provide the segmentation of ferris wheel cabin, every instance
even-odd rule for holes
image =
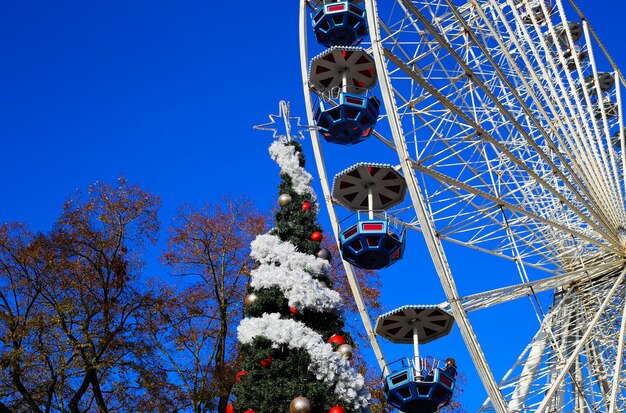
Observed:
[[[452,396],[455,388],[457,370],[456,363],[453,358],[448,358],[444,363],[432,357],[419,357],[419,344],[431,342],[450,333],[455,319],[446,311],[438,306],[428,305],[407,305],[381,315],[377,320],[375,328],[376,334],[392,342],[402,344],[413,344],[415,353],[413,359],[403,358],[386,366],[383,384],[383,390],[388,404],[406,413],[433,413],[448,403]]]
[[[621,148],[621,135],[626,136],[626,129],[625,127],[622,131],[618,130],[612,135],[611,141],[614,146],[618,148]]]
[[[452,397],[456,380],[456,368],[446,367],[441,368],[439,360],[428,366],[428,359],[418,360],[415,366],[409,359],[402,359],[387,366],[393,371],[384,378],[383,390],[388,404],[406,413],[431,413],[436,411]],[[401,362],[397,369],[393,368],[393,367]]]
[[[566,23],[560,23],[554,26],[554,30],[557,38],[560,43],[564,45],[568,44],[568,37],[567,32],[569,32],[574,42],[578,42],[583,34],[583,29],[581,24],[577,22],[568,22]]]
[[[533,19],[539,24],[544,24],[547,20],[551,18],[554,12],[554,8],[551,1],[547,0],[540,1],[523,1],[519,6],[520,14],[525,25],[533,25]],[[546,12],[543,12],[545,8]]]
[[[577,22],[568,22],[565,24],[557,24],[554,28],[555,35],[549,32],[547,33],[546,38],[548,42],[552,45],[555,53],[558,53],[559,47],[563,52],[563,56],[565,60],[565,67],[571,71],[576,69],[575,60],[575,56],[577,56],[579,61],[584,61],[588,59],[588,52],[578,43],[583,33],[582,25]],[[573,44],[569,41],[568,32],[572,39]]]
[[[572,71],[576,69],[575,60],[575,56],[577,56],[579,61],[584,61],[588,59],[588,54],[586,50],[582,46],[578,44],[574,44],[573,46],[564,51],[565,66],[568,70]]]
[[[381,269],[389,266],[402,258],[406,241],[406,229],[392,220],[386,210],[402,202],[406,193],[406,182],[403,177],[396,169],[389,165],[381,164],[358,163],[336,175],[333,185],[333,196],[338,202],[352,211],[356,211],[356,222],[352,222],[341,230],[339,238],[340,249],[344,260],[360,268],[367,269]],[[347,220],[355,216],[353,213]]]
[[[618,107],[617,103],[607,100],[605,100],[600,102],[593,105],[593,112],[596,119],[602,119],[602,108],[603,108],[607,118],[611,118],[617,116],[618,111]]]
[[[338,1],[323,4],[318,12],[313,18],[313,29],[318,43],[328,47],[335,46],[354,46],[361,42],[368,34],[366,20],[365,11],[351,1]]]
[[[607,72],[598,72],[596,76],[592,75],[585,76],[584,83],[586,88],[591,97],[597,95],[596,82],[599,87],[601,93],[605,93],[612,89],[615,83],[615,80],[612,74]],[[579,94],[583,94],[583,88],[578,89]]]
[[[327,109],[318,108],[315,114],[315,123],[319,127],[319,131],[327,142],[344,145],[351,145],[359,143],[367,139],[376,123],[379,113],[380,103],[375,96],[366,97],[355,94],[341,92],[338,105]]]
[[[404,252],[406,232],[403,227],[395,228],[390,223],[388,219],[381,219],[363,220],[359,219],[357,223],[340,233],[340,247],[343,259],[360,268],[364,269],[375,270],[385,268],[391,265],[402,258]]]
[[[333,46],[312,60],[310,70],[310,80],[314,87],[326,96],[326,101],[322,100],[317,108],[314,116],[316,125],[324,138],[327,142],[344,145],[351,145],[362,142],[369,137],[376,123],[379,114],[380,102],[375,96],[367,96],[367,91],[376,85],[376,78],[375,65],[371,56],[363,49],[355,47],[345,47]],[[326,6],[335,4],[331,3]]]

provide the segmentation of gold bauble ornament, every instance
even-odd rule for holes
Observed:
[[[283,207],[287,205],[292,201],[292,197],[288,194],[281,194],[278,199],[278,204],[282,207]]]
[[[298,396],[291,401],[290,406],[290,413],[312,413],[312,407],[311,403],[309,399],[303,396]]]
[[[343,357],[349,360],[353,358],[354,352],[352,347],[348,344],[341,344],[337,349],[338,353]]]
[[[246,294],[246,296],[244,298],[244,305],[247,306],[251,305],[252,304],[256,301],[257,297],[257,295],[253,293],[249,293],[251,294]]]

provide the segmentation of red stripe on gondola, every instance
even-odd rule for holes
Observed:
[[[353,104],[362,105],[363,101],[363,99],[356,98],[354,97],[350,97],[346,96],[345,99],[346,102],[349,103]]]
[[[383,224],[381,223],[365,223],[362,225],[362,229],[365,231],[381,231],[383,228]]]
[[[346,239],[350,238],[353,235],[357,232],[357,228],[356,226],[352,228],[351,228],[343,233],[343,237]]]
[[[327,9],[328,12],[334,12],[341,11],[345,10],[345,4],[339,4],[341,5],[337,5],[329,6]]]

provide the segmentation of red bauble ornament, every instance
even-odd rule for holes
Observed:
[[[316,231],[312,233],[310,237],[312,241],[321,242],[323,238],[322,233],[318,231]]]
[[[345,409],[343,407],[339,406],[333,406],[329,411],[329,413],[345,413]]]
[[[262,366],[266,368],[270,367],[273,361],[273,359],[270,354],[264,359],[260,360],[261,367]]]
[[[233,408],[232,403],[229,403],[226,408],[226,413],[234,413],[234,409]]]
[[[336,335],[331,336],[327,341],[327,343],[339,345],[347,344],[347,342],[343,336],[335,334]]]
[[[304,211],[308,211],[312,209],[312,205],[308,202],[303,202],[302,206],[302,210]]]
[[[293,307],[291,307],[290,305],[289,310],[293,315],[297,315],[299,314],[299,310],[297,308]]]
[[[237,373],[235,378],[236,382],[240,382],[241,381],[241,377],[247,374],[247,372],[242,370]]]
[[[244,412],[245,413],[256,413],[254,410],[250,409],[249,409]]]

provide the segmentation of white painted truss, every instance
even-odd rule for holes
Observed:
[[[404,226],[422,232],[448,301],[441,304],[452,312],[489,398],[480,411],[515,412],[616,412],[626,410],[626,370],[622,361],[625,328],[626,288],[623,282],[626,251],[626,224],[624,167],[626,160],[622,98],[625,80],[575,4],[564,1],[496,0],[365,0],[370,37],[365,46],[376,62],[378,85],[371,93],[377,94],[384,106],[374,134],[382,151],[393,152],[408,184],[410,197],[398,214]],[[473,330],[468,313],[544,292],[553,292],[553,305],[547,310],[536,308],[541,324],[536,336],[503,379],[495,379]],[[519,275],[519,284],[460,297],[443,243],[452,243],[511,261]],[[308,81],[310,15],[318,3],[301,1],[301,58],[309,124],[314,125],[313,115],[317,105],[334,105],[328,97],[317,93]],[[312,130],[313,145],[326,202],[336,235],[339,230],[336,208],[327,179],[325,159],[317,134]],[[355,281],[351,279],[355,297],[381,367],[386,365]],[[607,72],[616,83],[606,91],[597,79]],[[529,269],[543,275],[529,279]]]

